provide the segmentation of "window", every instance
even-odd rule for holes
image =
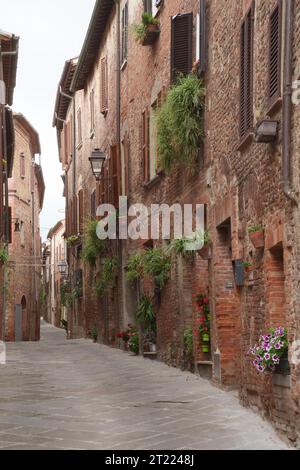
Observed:
[[[129,194],[129,141],[127,133],[126,133],[123,140],[122,139],[121,148],[121,168],[122,176],[121,174],[122,182],[122,195],[124,196],[128,196]]]
[[[25,156],[22,152],[20,155],[20,176],[21,178],[25,178]]]
[[[92,89],[90,93],[90,130],[91,134],[93,134],[95,129],[95,111],[94,94],[94,90]]]
[[[100,67],[100,74],[101,86],[100,101],[101,101],[100,105],[101,109],[101,113],[105,115],[107,113],[108,109],[108,90],[107,69],[107,61],[106,57],[101,58]]]
[[[196,61],[199,61],[199,65],[198,72],[200,74],[204,73],[206,69],[206,11],[206,0],[200,0],[200,10],[197,15],[196,26]]]
[[[78,223],[79,233],[83,234],[83,223],[84,207],[83,190],[81,189],[78,194]]]
[[[179,15],[172,18],[171,37],[171,78],[172,82],[176,81],[177,74],[182,74],[186,75],[190,73],[192,69],[192,50],[193,28],[193,14],[191,13]]]
[[[77,134],[78,144],[81,144],[82,142],[82,122],[81,109],[79,108],[77,112]]]
[[[155,17],[162,3],[162,0],[143,0],[144,8],[144,12],[148,12],[149,13],[154,17]]]
[[[282,22],[282,4],[281,0],[279,0],[277,3],[270,16],[269,35],[270,35],[269,40],[269,94],[270,106],[281,96],[281,44]]]
[[[147,108],[142,114],[142,154],[143,176],[143,181],[148,183],[150,174],[149,169],[149,113]]]
[[[94,190],[91,194],[91,217],[94,218],[96,217],[96,190]]]
[[[122,11],[122,42],[121,57],[121,61],[122,65],[127,59],[128,53],[128,3],[126,3]]]
[[[246,14],[246,15],[242,23],[241,30],[241,56],[240,79],[240,135],[241,139],[245,138],[252,129],[253,125],[253,42],[254,8],[254,2]]]

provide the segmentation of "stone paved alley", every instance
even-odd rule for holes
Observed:
[[[269,425],[251,411],[240,406],[235,395],[215,388],[208,382],[194,375],[154,362],[84,340],[66,340],[64,332],[44,324],[42,328],[42,341],[38,343],[17,343],[8,345],[8,364],[0,367],[0,449],[107,449],[111,450],[162,449],[287,449],[286,444],[281,441]]]

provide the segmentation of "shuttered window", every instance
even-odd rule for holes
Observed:
[[[128,55],[128,3],[126,3],[122,11],[122,42],[121,57],[121,61],[122,65],[127,59]]]
[[[153,0],[143,0],[144,10],[144,12],[148,12],[148,13],[152,14],[152,4]]]
[[[79,108],[77,112],[77,134],[78,144],[82,143],[82,120],[81,109]]]
[[[95,218],[96,216],[96,190],[94,190],[91,194],[91,218]]]
[[[84,211],[84,203],[83,194],[83,190],[81,189],[78,194],[78,221],[79,233],[83,233],[83,225],[84,219],[83,221]]]
[[[92,89],[90,93],[90,132],[93,133],[95,129],[95,111],[94,94],[94,90]]]
[[[21,178],[25,178],[25,155],[22,153],[21,152],[20,159],[20,176]]]
[[[193,14],[191,13],[179,15],[171,19],[171,79],[173,83],[176,80],[177,76],[181,74],[186,75],[190,73],[192,69],[192,56],[193,22]]]
[[[7,229],[8,236],[8,240],[7,240],[10,245],[12,242],[12,208],[10,207],[8,207],[8,231]]]
[[[149,138],[150,122],[148,109],[146,109],[142,114],[142,155],[143,177],[143,181],[148,183],[150,174],[149,167]]]
[[[129,194],[129,158],[130,146],[129,141],[128,134],[126,133],[123,140],[121,144],[121,160],[122,186],[122,190],[121,192],[123,196],[128,196]]]
[[[200,0],[200,7],[199,14],[197,20],[197,26],[198,30],[197,39],[197,45],[196,49],[197,53],[196,56],[196,60],[199,60],[199,67],[198,72],[201,76],[206,70],[207,52],[206,35],[206,0]]]
[[[241,30],[241,55],[240,78],[240,137],[243,138],[252,130],[253,122],[253,36],[254,14],[254,2],[248,11],[242,23]]]
[[[73,200],[73,234],[77,235],[78,231],[78,204],[77,197],[78,196],[74,195]]]
[[[106,57],[101,58],[100,67],[100,73],[101,89],[100,98],[101,104],[100,102],[101,112],[102,114],[106,114],[108,110],[108,90],[107,69],[107,61]]]
[[[111,168],[112,188],[111,202],[114,206],[116,208],[120,207],[119,206],[120,184],[120,168],[119,157],[120,159],[119,145],[115,145],[111,147]]]
[[[282,4],[281,0],[279,0],[277,3],[270,16],[270,20],[269,33],[270,34],[269,41],[269,99],[271,105],[278,98],[281,96],[281,45],[282,23]]]

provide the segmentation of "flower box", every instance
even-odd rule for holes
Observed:
[[[160,28],[158,24],[151,24],[147,26],[147,29],[143,39],[141,43],[144,46],[146,46],[154,44],[158,37],[160,33]]]
[[[263,248],[265,245],[264,235],[264,231],[256,231],[258,232],[253,232],[249,233],[249,236],[251,241],[253,245],[256,249],[261,248]]]

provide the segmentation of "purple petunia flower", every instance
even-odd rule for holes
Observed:
[[[265,353],[264,358],[267,360],[271,359],[269,358],[271,357],[269,353]]]
[[[277,363],[278,361],[279,363],[279,356],[275,354],[273,354],[272,357],[273,362]]]
[[[275,368],[275,365],[273,364],[269,364],[269,368],[272,370],[276,369]]]
[[[260,364],[257,368],[259,372],[264,372],[265,368],[265,367],[261,365]]]
[[[281,350],[281,344],[280,343],[276,343],[275,345],[275,349],[279,350],[280,348]]]

